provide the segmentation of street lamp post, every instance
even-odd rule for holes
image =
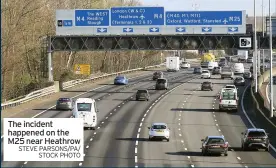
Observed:
[[[273,78],[272,73],[273,69],[272,64],[273,59],[272,50],[272,27],[271,12],[271,0],[269,0],[269,37],[270,41],[269,39],[270,53],[270,116],[272,119],[273,115],[273,101],[274,103],[273,98]]]
[[[258,89],[258,79],[257,64],[257,42],[256,27],[256,0],[254,0],[254,54],[253,59],[254,57],[253,62],[253,70],[255,78],[255,93],[257,93]]]
[[[262,0],[262,35],[264,38],[264,0]],[[265,65],[265,60],[264,49],[262,49],[262,64]],[[263,68],[262,70],[263,74],[265,72],[265,68]]]

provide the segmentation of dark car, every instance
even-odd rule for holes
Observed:
[[[273,84],[276,84],[276,76],[273,76]]]
[[[160,79],[157,79],[155,87],[156,90],[167,90],[168,88],[168,83],[167,79],[163,78],[158,78]]]
[[[136,93],[136,101],[141,100],[145,100],[149,101],[150,98],[149,91],[145,89],[143,90],[138,90]]]
[[[156,80],[160,78],[163,78],[163,72],[154,72],[153,74],[153,78],[151,79]]]
[[[255,128],[251,128],[241,133],[243,135],[241,139],[242,149],[245,151],[249,149],[266,149],[264,150],[269,151],[269,146],[270,144],[268,134],[264,129]]]
[[[73,102],[71,98],[59,98],[57,101],[56,105],[56,109],[59,110],[72,110],[73,106]]]
[[[213,86],[212,82],[206,81],[207,82],[203,82],[201,86],[201,90],[203,91],[204,90],[209,90],[213,91]]]
[[[201,74],[202,72],[202,68],[201,67],[198,67],[194,68],[194,69],[193,73],[196,74]]]
[[[245,86],[245,81],[243,77],[239,76],[235,78],[234,81],[234,85],[237,86]]]
[[[224,137],[225,136],[207,136],[206,138],[201,140],[203,142],[202,145],[202,155],[215,154],[224,154],[224,156],[227,156],[228,154],[228,146],[229,146]]]
[[[243,75],[244,79],[252,79],[252,75],[251,72],[245,72]]]
[[[269,63],[270,62],[270,58],[265,58],[265,62]]]
[[[212,72],[213,75],[217,74],[221,74],[221,67],[214,67],[213,71]]]
[[[253,66],[250,67],[250,72],[253,73]]]

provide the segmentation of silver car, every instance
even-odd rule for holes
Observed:
[[[169,129],[167,124],[165,123],[154,123],[150,126],[152,127],[148,127],[149,131],[149,141],[153,139],[160,139],[162,140],[166,139],[169,143],[170,135],[170,129]]]
[[[59,98],[57,101],[56,105],[56,109],[59,110],[72,110],[73,108],[73,102],[71,98]]]

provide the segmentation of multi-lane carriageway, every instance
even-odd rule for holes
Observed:
[[[152,76],[152,72],[148,72],[141,76],[130,79],[130,84],[127,86],[114,86],[110,84],[93,91],[83,93],[82,97],[91,97],[97,100],[100,111],[99,116],[99,123],[96,130],[85,130],[84,135],[84,145],[85,157],[83,162],[2,162],[0,166],[7,167],[74,167],[78,166],[87,167],[143,167],[148,166],[169,167],[184,166],[193,167],[257,167],[265,166],[276,167],[276,157],[275,151],[268,152],[258,151],[253,151],[245,152],[240,150],[241,144],[240,145],[241,132],[248,127],[252,127],[246,118],[245,113],[249,108],[247,100],[243,98],[245,87],[240,87],[238,90],[241,103],[238,113],[217,112],[217,95],[220,89],[226,84],[232,83],[232,80],[221,80],[218,76],[214,76],[211,80],[214,84],[214,91],[200,91],[200,87],[203,80],[197,75],[192,74],[192,70],[181,70],[180,72],[172,73],[164,72],[170,83],[170,89],[168,91],[155,91],[153,86],[155,82],[151,80]],[[200,156],[201,139],[208,135],[224,135],[228,141],[231,147],[227,157],[221,156],[222,157]],[[148,127],[153,122],[167,122],[171,130],[170,142],[162,141],[148,141]],[[35,117],[46,118],[58,118],[71,117],[70,111],[57,111],[49,108],[48,110]],[[134,101],[136,89],[146,88],[150,90],[151,96],[151,101]],[[42,103],[35,109],[39,109],[46,108]],[[34,109],[29,109],[30,113],[33,113]]]

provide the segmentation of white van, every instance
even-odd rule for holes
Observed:
[[[212,70],[216,67],[218,67],[218,62],[209,62],[208,65],[208,70]]]
[[[97,109],[95,100],[91,98],[79,98],[74,102],[73,113],[73,117],[76,118],[83,118],[84,124],[84,128],[91,128],[94,130],[97,124],[97,112],[99,112],[99,110]]]
[[[233,66],[233,70],[234,74],[244,74],[244,64],[242,63],[235,63]]]

